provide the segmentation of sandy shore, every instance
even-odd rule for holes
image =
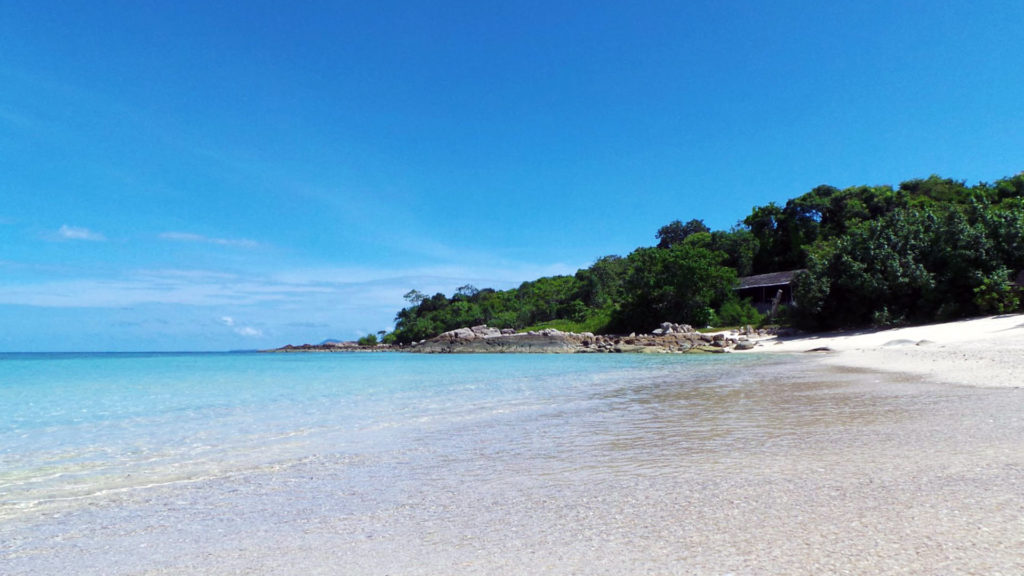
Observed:
[[[823,354],[825,363],[837,366],[897,372],[918,375],[933,381],[962,385],[985,387],[1019,387],[1024,385],[1024,314],[1014,314],[898,329],[828,333],[796,338],[764,339],[755,350],[776,353],[803,353],[816,349]]]

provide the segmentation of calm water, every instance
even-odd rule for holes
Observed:
[[[870,376],[824,372],[812,362],[754,356],[526,355],[434,356],[391,354],[207,354],[5,355],[0,361],[0,574],[79,574],[594,573],[810,573],[848,569],[887,572],[881,560],[896,558],[892,567],[956,566],[945,542],[969,543],[980,525],[1003,528],[992,537],[1019,549],[977,548],[1000,570],[1012,565],[1024,539],[1020,492],[1024,458],[1020,395],[1010,391],[971,391],[892,381],[881,387]],[[966,494],[984,493],[991,505],[952,515],[949,501],[963,498],[942,491],[959,484]],[[932,543],[900,548],[902,556],[874,557],[866,551],[894,538]],[[906,517],[882,518],[916,499],[909,511],[923,533],[910,536]],[[980,565],[969,554],[960,558],[973,570]]]
[[[578,413],[580,425],[614,409],[622,402],[623,386],[674,374],[696,389],[718,381],[723,359],[710,357],[661,359],[635,356],[434,356],[383,354],[34,354],[0,356],[0,519],[110,491],[141,488],[155,484],[213,478],[291,462],[315,455],[382,457],[411,449],[410,437],[455,434],[475,426],[496,426],[514,419],[524,427],[541,424],[536,420]],[[693,405],[693,418],[700,418],[706,407]]]

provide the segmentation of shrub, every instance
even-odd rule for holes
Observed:
[[[724,303],[720,308],[717,315],[719,325],[728,326],[745,325],[749,324],[753,325],[758,324],[762,321],[763,317],[752,304],[749,298],[741,301],[737,300],[731,300]]]

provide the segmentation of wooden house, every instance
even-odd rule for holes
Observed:
[[[775,304],[795,305],[792,287],[793,278],[804,269],[775,272],[744,277],[740,277],[736,291],[741,299],[749,298],[760,313],[769,313]]]

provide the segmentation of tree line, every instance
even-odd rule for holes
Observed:
[[[758,323],[762,317],[749,301],[741,301],[734,290],[738,277],[779,271],[804,269],[794,280],[795,308],[785,311],[787,320],[802,328],[819,329],[873,325],[890,326],[1020,310],[1020,292],[1012,283],[1013,273],[1024,269],[1024,177],[1023,173],[993,182],[973,185],[936,176],[904,182],[898,186],[818,187],[781,205],[773,203],[758,207],[729,230],[710,230],[701,219],[671,222],[657,230],[655,246],[638,248],[626,256],[605,256],[572,275],[538,278],[506,291],[462,286],[450,297],[440,293],[429,296],[414,290],[405,295],[409,305],[397,313],[395,330],[385,340],[406,344],[460,327],[482,324],[519,330],[547,326],[599,333],[647,332],[665,321],[701,326]]]

